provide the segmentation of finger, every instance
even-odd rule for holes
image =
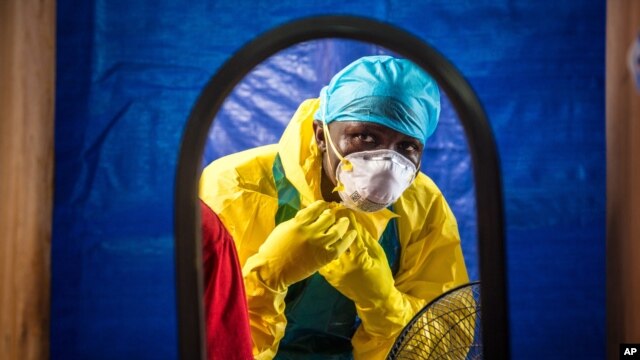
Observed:
[[[340,241],[335,244],[335,247],[338,253],[341,254],[346,251],[350,252],[349,257],[353,256],[353,250],[350,250],[357,237],[357,231],[352,229],[346,232],[342,237]]]
[[[342,239],[349,228],[349,223],[348,219],[344,218],[340,218],[337,222],[330,227],[326,232],[317,238],[318,243],[317,244],[323,247],[326,251],[330,259],[334,259],[343,253],[346,247],[341,245]]]
[[[309,231],[313,232],[319,235],[325,233],[330,227],[336,223],[336,216],[333,209],[326,209],[315,219],[308,223]]]
[[[337,259],[333,260],[324,266],[320,268],[318,272],[324,277],[333,275],[337,270],[337,267],[341,266],[340,265],[340,264]]]
[[[322,237],[322,241],[329,245],[338,242],[345,234],[349,228],[350,222],[348,218],[342,217],[326,228]]]
[[[383,248],[379,241],[375,240],[370,234],[366,233],[363,237],[363,244],[369,256],[376,258],[381,258],[385,257],[385,253]]]
[[[354,257],[356,257],[363,253],[367,253],[367,247],[364,242],[362,234],[359,235],[353,242],[351,246],[351,251]]]
[[[309,223],[318,218],[322,212],[329,207],[329,203],[322,200],[319,200],[314,202],[305,208],[298,211],[296,215],[295,214],[295,219],[302,223]]]
[[[346,207],[342,204],[336,204],[335,210],[336,216],[341,217],[348,217],[351,221],[355,221],[354,210],[351,209]]]

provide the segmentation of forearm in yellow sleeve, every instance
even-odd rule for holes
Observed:
[[[253,271],[248,271],[244,277],[247,297],[250,326],[251,334],[253,342],[253,353],[256,359],[271,359],[275,356],[280,341],[284,335],[287,322],[284,312],[285,308],[285,298],[287,291],[280,291],[271,288],[260,278],[258,270]]]
[[[425,301],[400,292],[396,288],[390,295],[384,303],[376,303],[372,301],[366,301],[360,303],[356,303],[356,307],[358,314],[362,321],[361,325],[357,330],[352,339],[354,359],[384,359],[387,355],[394,343],[396,338],[417,312],[425,306]]]

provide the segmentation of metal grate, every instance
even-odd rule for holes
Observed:
[[[449,360],[466,360],[483,359],[482,348],[480,298],[480,282],[473,282],[447,291],[423,308],[405,328],[399,336],[388,356],[389,360],[412,359]]]

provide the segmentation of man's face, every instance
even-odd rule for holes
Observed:
[[[336,121],[329,124],[328,127],[331,138],[337,150],[343,157],[356,152],[385,149],[394,150],[407,158],[418,167],[423,151],[423,146],[418,139],[403,134],[384,126],[375,123],[356,121]],[[314,132],[316,141],[320,149],[323,153],[323,167],[326,174],[335,186],[336,183],[335,174],[335,169],[340,160],[325,139],[324,130],[321,121],[314,121]]]

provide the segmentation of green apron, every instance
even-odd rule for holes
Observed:
[[[285,299],[287,324],[284,336],[281,340],[275,359],[352,359],[352,351],[351,338],[360,323],[356,313],[355,304],[332,287],[317,271],[310,277],[290,286]],[[277,154],[272,169],[278,194],[278,208],[275,218],[276,225],[293,218],[300,208],[299,192],[286,178],[279,154]],[[396,220],[392,219],[388,224],[379,242],[384,249],[394,276],[397,271],[400,248],[397,233]]]

